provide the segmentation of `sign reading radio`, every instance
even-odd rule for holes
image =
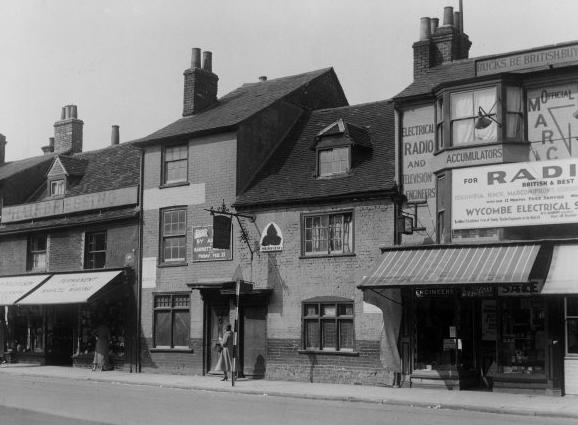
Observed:
[[[435,148],[434,143],[434,110],[433,106],[426,106],[404,111],[403,115],[402,134],[403,176],[403,188],[408,201],[420,201],[435,198],[435,181],[433,173],[433,156]]]
[[[578,223],[578,159],[560,160],[505,164],[456,170],[452,170],[452,226],[453,230],[466,229]]]

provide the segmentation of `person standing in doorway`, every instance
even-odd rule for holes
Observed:
[[[101,324],[96,328],[95,333],[96,342],[95,347],[95,351],[92,370],[95,371],[96,370],[103,371],[109,369],[109,353],[110,331],[107,325],[102,321]]]
[[[6,363],[5,354],[5,350],[7,339],[7,328],[5,323],[4,318],[0,318],[0,363],[3,367]]]
[[[221,345],[222,349],[216,366],[216,370],[222,370],[224,374],[222,381],[228,381],[228,375],[231,370],[231,355],[233,348],[233,334],[231,325],[227,324],[225,333],[224,331]]]

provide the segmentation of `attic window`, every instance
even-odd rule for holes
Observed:
[[[348,173],[350,169],[350,147],[340,147],[338,148],[334,148],[318,150],[318,168],[320,177],[324,177]]]
[[[59,180],[54,180],[50,181],[50,196],[63,196],[65,193],[65,183],[64,179],[57,179]]]

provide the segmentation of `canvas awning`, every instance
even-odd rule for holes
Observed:
[[[205,279],[186,284],[190,289],[214,289],[219,290],[223,293],[227,292],[227,293],[231,292],[235,293],[236,289],[236,281],[228,279]],[[251,293],[253,290],[253,283],[240,280],[241,289],[240,287],[241,293]]]
[[[16,304],[21,305],[71,304],[88,302],[92,300],[94,296],[124,271],[121,270],[108,271],[54,274],[43,284],[28,295],[18,301]]]
[[[543,288],[541,294],[578,294],[578,274],[576,270],[576,265],[578,261],[578,245],[574,244],[562,244],[553,246],[552,260],[550,264],[550,268]]]
[[[51,275],[47,274],[42,275],[24,275],[8,277],[0,277],[0,305],[11,305],[31,291],[47,279]]]
[[[528,283],[532,269],[540,248],[540,244],[534,243],[519,243],[517,244],[458,245],[433,245],[407,248],[401,247],[386,249],[377,263],[368,275],[364,277],[358,287],[362,289],[368,288],[418,286],[439,285],[437,286]]]

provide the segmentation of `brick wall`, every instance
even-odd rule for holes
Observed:
[[[26,272],[26,264],[27,260],[26,256],[27,244],[27,237],[15,236],[9,236],[11,237],[0,238],[0,275],[12,275],[24,273]]]
[[[203,350],[202,343],[202,338],[190,338],[190,351],[180,351],[162,350],[158,351],[151,349],[152,345],[152,339],[148,338],[144,338],[141,342],[143,348],[141,353],[142,365],[142,372],[149,373],[167,373],[189,375],[201,375],[203,371],[202,364],[202,354]]]
[[[573,359],[567,358],[564,362],[564,376],[565,394],[578,395],[578,359]]]

